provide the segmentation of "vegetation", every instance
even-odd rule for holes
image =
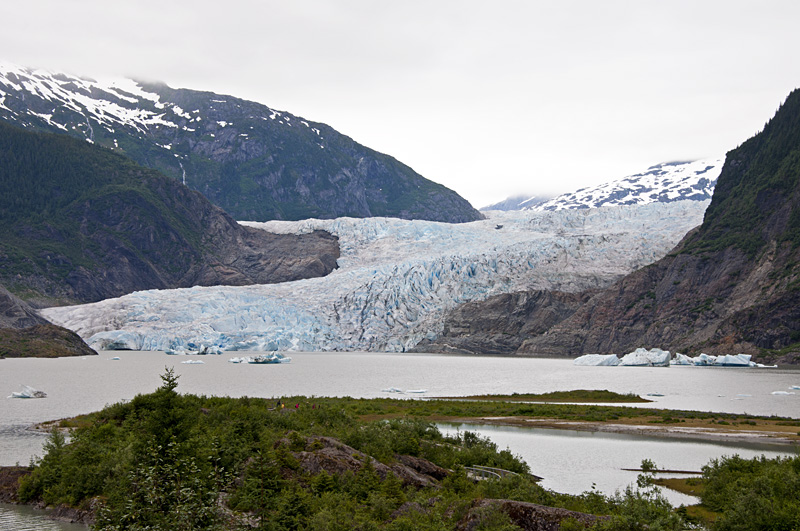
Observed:
[[[726,457],[711,462],[703,468],[704,485],[701,496],[703,506],[719,514],[712,528],[716,531],[795,530],[800,528],[800,455],[794,457],[769,459],[763,457],[746,460],[738,456]]]
[[[360,145],[326,125],[307,121],[284,112],[278,113],[260,104],[228,96],[182,89],[176,90],[161,84],[150,84],[145,89],[160,95],[161,104],[142,99],[136,106],[143,111],[162,115],[178,127],[139,127],[117,123],[112,127],[62,105],[53,110],[52,122],[25,111],[37,109],[38,105],[53,106],[51,101],[41,101],[36,93],[9,93],[5,109],[0,108],[0,119],[32,128],[80,138],[81,142],[91,137],[96,145],[112,149],[138,163],[186,184],[238,219],[252,220],[387,216],[455,222],[479,220],[481,215],[454,192],[417,174],[414,170],[392,158]],[[171,103],[191,112],[192,119],[171,114]],[[64,128],[55,127],[51,122],[63,124]]]
[[[54,325],[38,325],[22,329],[0,328],[0,359],[4,358],[31,357],[49,358],[65,356],[76,356],[97,355],[94,351],[84,343],[78,335],[71,331]]]
[[[248,526],[263,529],[451,529],[468,514],[478,517],[481,529],[517,529],[509,515],[493,506],[475,508],[477,499],[517,500],[608,517],[596,522],[597,529],[680,529],[683,521],[657,493],[632,487],[610,498],[593,491],[577,496],[558,494],[540,487],[528,473],[528,466],[507,450],[499,451],[493,443],[470,432],[445,437],[429,422],[408,416],[386,420],[362,420],[357,412],[391,409],[405,401],[336,399],[283,398],[283,408],[274,400],[247,398],[236,399],[177,394],[177,377],[168,369],[155,393],[140,395],[77,420],[69,442],[55,429],[31,474],[22,481],[18,496],[27,503],[36,500],[86,509],[99,506],[95,530],[149,529],[234,529]],[[451,471],[442,479],[426,486],[403,480],[384,465],[396,465],[402,455],[422,459]],[[492,466],[519,473],[502,479],[475,482],[464,467],[474,465]],[[330,452],[331,437],[362,453],[361,461],[344,468],[344,459]],[[311,454],[331,465],[313,470],[304,465]],[[438,407],[451,407],[453,402],[437,402]]]
[[[192,217],[172,203],[180,203],[178,185],[157,172],[141,167],[125,157],[67,136],[29,132],[0,122],[0,265],[2,281],[11,292],[26,297],[42,294],[31,291],[31,285],[48,284],[50,293],[64,290],[82,270],[94,272],[125,255],[127,261],[137,263],[154,263],[163,271],[186,270],[202,251],[202,234],[190,223]],[[152,242],[169,242],[170,248],[160,247]],[[43,277],[41,281],[28,282],[34,277]]]
[[[514,393],[510,395],[476,395],[464,397],[454,397],[450,399],[465,400],[479,400],[529,402],[564,402],[587,403],[647,403],[651,401],[632,393],[623,394],[605,390],[572,390],[570,391],[557,391],[545,393]]]
[[[684,252],[713,252],[732,247],[739,248],[751,257],[755,257],[771,239],[781,243],[786,242],[794,248],[800,247],[800,207],[797,202],[796,192],[800,184],[800,91],[796,90],[790,94],[773,119],[766,124],[762,132],[728,153],[725,166],[716,186],[713,199],[697,237],[685,247]]]

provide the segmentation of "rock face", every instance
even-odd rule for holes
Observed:
[[[518,354],[576,356],[587,353],[625,353],[641,347],[693,353],[728,354],[751,353],[760,362],[800,363],[800,177],[800,91],[794,91],[761,133],[728,154],[703,223],[697,230],[690,232],[674,250],[656,263],[633,272],[589,300],[570,316],[541,334],[526,338],[517,350]]]
[[[450,474],[447,470],[424,459],[411,456],[397,456],[397,462],[391,465],[386,465],[332,437],[310,437],[306,442],[305,449],[293,453],[303,471],[312,475],[317,475],[324,471],[332,475],[341,475],[347,472],[357,472],[367,465],[368,461],[380,478],[385,479],[388,474],[393,474],[406,486],[411,486],[415,488],[424,488],[438,485],[438,481]],[[284,439],[284,444],[289,445],[289,441]]]
[[[64,328],[49,324],[42,324],[19,329],[11,328],[0,328],[0,358],[39,357],[44,358],[97,355],[78,335]]]
[[[598,290],[590,290],[580,293],[570,293],[534,290],[494,296],[483,302],[472,302],[461,305],[447,315],[442,334],[434,341],[423,340],[413,350],[420,352],[447,353],[496,354],[514,354],[526,339],[541,334],[570,316]]]
[[[43,318],[37,315],[33,309],[26,303],[8,292],[4,287],[0,285],[0,358],[25,357],[51,357],[96,355],[97,353],[92,349],[76,334],[66,329],[51,324]]]
[[[0,282],[38,303],[96,301],[140,290],[185,287],[197,285],[239,285],[280,282],[325,275],[335,268],[339,254],[338,239],[322,231],[301,235],[276,235],[242,226],[200,194],[167,177],[134,164],[123,157],[72,138],[29,132],[0,123],[0,222]]]
[[[393,158],[362,146],[325,124],[313,122],[239,98],[123,79],[98,81],[0,63],[0,120],[29,129],[71,135],[121,153],[146,167],[153,168],[199,192],[238,220],[254,220],[383,216],[451,222],[462,222],[481,219],[481,214],[455,192],[425,178]]]
[[[26,303],[9,292],[2,286],[0,286],[0,329],[5,328],[23,328],[48,323],[45,319],[37,315],[33,309]]]
[[[0,502],[5,503],[18,503],[17,489],[18,489],[19,480],[29,474],[31,471],[28,467],[14,466],[2,466],[0,469]]]

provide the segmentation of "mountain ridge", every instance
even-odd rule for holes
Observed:
[[[0,120],[30,129],[70,135],[121,153],[142,165],[156,169],[200,192],[237,219],[252,220],[387,216],[453,222],[480,220],[481,214],[455,192],[425,178],[397,160],[363,146],[325,124],[313,122],[261,104],[212,92],[170,88],[166,84],[119,79],[101,81],[28,69],[0,61]]]
[[[529,209],[537,211],[554,211],[566,209],[585,209],[606,206],[614,206],[688,200],[703,201],[710,200],[724,161],[724,156],[690,161],[679,161],[662,163],[651,166],[645,171],[598,185],[583,188],[555,196],[521,195],[510,197],[505,200],[483,208],[482,211],[495,209],[504,210]]]

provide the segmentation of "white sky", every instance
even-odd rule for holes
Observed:
[[[173,87],[213,91],[249,99],[329,125],[369,147],[394,156],[428,178],[453,188],[478,208],[516,193],[559,193],[620,178],[660,162],[721,156],[761,129],[792,89],[800,86],[800,3],[796,0],[667,0],[480,1],[470,0],[191,0],[27,0],[3,4],[0,58],[25,66],[95,77],[119,75],[165,82]]]

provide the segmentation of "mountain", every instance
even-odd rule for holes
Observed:
[[[55,326],[36,314],[33,308],[7,291],[4,287],[0,285],[0,358],[27,357],[51,357],[96,355],[95,351],[90,348],[77,334],[61,327]]]
[[[266,106],[230,96],[121,79],[99,81],[0,63],[0,120],[32,130],[67,134],[124,154],[144,166],[156,169],[200,192],[236,219],[254,220],[384,216],[466,223],[482,216],[454,191],[424,178],[392,157],[368,149],[324,124],[313,122]]]
[[[689,200],[704,201],[710,200],[724,161],[724,156],[688,162],[671,162],[659,164],[649,167],[647,171],[597,186],[584,188],[554,197],[532,196],[515,196],[498,203],[482,208],[481,211],[496,210],[531,209],[538,211],[554,211],[566,209],[586,209],[607,206],[632,205]]]
[[[497,210],[502,211],[519,210],[532,207],[553,199],[553,196],[549,195],[541,196],[532,196],[528,194],[519,194],[521,195],[512,196],[502,201],[480,208],[481,211],[490,211]]]
[[[606,287],[624,275],[664,256],[689,229],[700,224],[708,202],[685,201],[587,210],[492,212],[486,220],[464,224],[382,218],[288,221],[247,224],[273,233],[302,234],[323,230],[338,237],[341,250],[338,269],[327,276],[279,284],[239,287],[220,286],[174,290],[145,291],[81,306],[46,308],[42,315],[56,323],[76,331],[94,348],[123,345],[133,349],[154,350],[215,344],[223,349],[325,351],[407,351],[424,339],[432,339],[441,334],[445,313],[463,303],[479,301],[492,295],[525,290],[578,292]]]
[[[689,233],[675,249],[662,259],[625,277],[607,289],[591,298],[563,320],[547,329],[521,338],[517,353],[531,355],[558,355],[575,356],[586,353],[626,353],[638,347],[657,347],[679,352],[721,354],[748,353],[765,362],[799,363],[800,351],[800,90],[793,91],[761,132],[728,154],[702,225]],[[479,321],[481,313],[480,308],[472,313],[472,318]],[[463,316],[456,320],[463,328]],[[486,345],[492,346],[487,333]]]
[[[139,166],[126,157],[68,136],[31,132],[0,122],[0,280],[10,291],[40,305],[57,302],[88,302],[121,295],[138,290],[221,284],[230,285],[277,282],[324,275],[334,269],[339,252],[337,239],[322,231],[303,235],[274,235],[242,226],[199,194],[153,170]]]

